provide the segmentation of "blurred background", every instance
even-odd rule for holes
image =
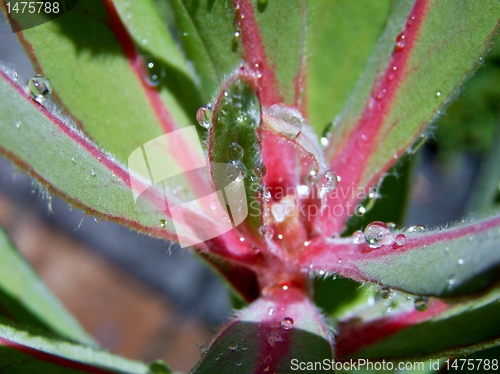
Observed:
[[[136,233],[111,222],[100,222],[78,210],[73,210],[57,197],[50,198],[6,159],[0,158],[0,225],[4,226],[22,252],[52,290],[92,336],[105,348],[115,353],[148,362],[160,358],[166,360],[175,370],[188,371],[200,358],[199,347],[207,342],[213,331],[230,317],[231,306],[224,286],[210,270],[188,252],[180,250],[177,246]],[[463,90],[455,103],[448,108],[438,122],[432,124],[427,141],[419,152],[406,158],[405,165],[398,165],[382,187],[382,197],[363,220],[351,222],[357,229],[375,218],[380,220],[388,196],[395,195],[406,185],[411,185],[410,196],[401,196],[397,203],[409,202],[404,223],[410,225],[438,226],[467,217],[471,211],[486,213],[498,200],[500,165],[497,161],[500,151],[500,50],[498,46]],[[14,69],[26,80],[34,74],[29,62],[7,24],[0,19],[0,60]]]

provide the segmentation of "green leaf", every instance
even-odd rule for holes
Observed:
[[[497,320],[497,316],[500,310],[500,289],[496,287],[483,294],[465,299],[452,299],[445,303],[439,300],[429,299],[427,310],[422,312],[412,309],[412,301],[407,301],[405,296],[391,296],[390,304],[393,310],[389,316],[374,318],[374,313],[368,309],[357,314],[342,324],[339,329],[338,348],[339,356],[343,358],[352,357],[360,357],[370,359],[388,359],[392,360],[425,357],[440,357],[465,354],[495,346],[500,343],[500,326]],[[361,344],[353,344],[360,335],[365,337]]]
[[[391,12],[390,19],[368,67],[340,119],[331,130],[330,143],[326,152],[332,169],[341,179],[338,188],[346,190],[371,187],[389,169],[424,129],[440,112],[441,108],[455,96],[458,88],[480,64],[480,59],[488,48],[491,39],[497,29],[500,4],[495,0],[480,2],[463,2],[458,4],[454,1],[417,0],[395,2]],[[332,200],[331,205],[357,204],[357,196]],[[335,234],[342,225],[338,222],[332,222],[330,230]]]
[[[223,189],[231,183],[238,181],[238,172],[242,175],[246,196],[246,203],[248,211],[246,222],[255,229],[260,226],[261,211],[255,195],[263,173],[263,166],[261,158],[259,141],[257,133],[261,122],[261,113],[260,102],[248,77],[238,75],[230,80],[223,86],[214,112],[213,125],[210,130],[209,155],[214,182],[218,190]],[[245,201],[239,201],[235,207],[242,209],[238,204],[245,204]],[[234,220],[236,212],[232,211]]]
[[[207,101],[218,87],[224,76],[232,71],[241,61],[238,37],[234,37],[236,30],[233,4],[231,0],[199,2],[195,0],[170,0],[171,6],[174,12],[180,39],[187,57],[193,64],[199,76],[203,90],[203,98]]]
[[[4,230],[0,227],[0,315],[16,324],[58,335],[63,338],[86,344],[96,345],[95,341],[90,337],[44,284],[17,250]]]
[[[69,200],[71,204],[84,209],[93,215],[117,221],[134,229],[169,238],[175,238],[173,223],[164,213],[149,209],[144,209],[135,204],[128,171],[110,155],[101,151],[89,140],[67,119],[57,116],[26,95],[23,90],[0,70],[0,95],[2,102],[0,109],[0,153],[8,156],[22,169],[27,170],[30,175],[38,179],[45,187]]]
[[[148,367],[141,363],[131,361],[100,350],[63,341],[30,334],[5,325],[0,325],[0,366],[2,373],[13,374],[27,374],[36,373],[53,374],[86,373],[105,374],[109,373],[134,374],[149,374]]]
[[[285,291],[279,290],[275,294],[260,298],[244,309],[238,312],[236,318],[225,326],[212,341],[209,347],[202,347],[202,359],[192,372],[197,374],[206,373],[267,373],[287,373],[291,370],[299,370],[299,363],[332,361],[331,340],[330,334],[317,310],[302,292],[293,288]],[[320,370],[315,372],[329,372],[329,370]]]
[[[130,16],[127,22],[132,32],[132,39],[116,14],[111,1],[91,2],[80,1],[75,9],[64,16],[19,34],[20,40],[25,46],[37,72],[48,76],[54,89],[54,100],[72,116],[88,135],[106,150],[113,153],[123,163],[137,147],[146,142],[176,128],[194,124],[195,112],[201,101],[191,80],[186,65],[161,22],[151,2],[130,2],[127,9],[124,1],[117,2],[120,12]],[[150,85],[141,53],[149,56],[165,76],[156,87]],[[136,47],[134,41],[141,43]],[[145,45],[141,40],[148,40]]]
[[[309,55],[307,61],[307,83],[308,91],[307,96],[309,121],[318,135],[322,135],[327,124],[340,114],[366,65],[386,21],[389,8],[390,0],[374,1],[366,0],[353,2],[348,0],[342,1],[312,0],[307,2],[308,25],[307,30],[307,49]]]

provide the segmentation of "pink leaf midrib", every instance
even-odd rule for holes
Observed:
[[[416,43],[429,6],[429,0],[416,0],[406,22],[404,30],[405,42],[404,48],[398,50],[396,47],[383,73],[374,86],[356,126],[348,133],[343,136],[344,141],[337,145],[331,157],[330,167],[341,179],[337,188],[351,190],[361,187],[360,182],[365,174],[371,158],[379,145],[379,139],[393,102],[405,77],[409,58]],[[329,200],[329,205],[333,210],[336,205],[344,207],[342,215],[333,219],[329,217],[320,219],[318,223],[322,228],[318,229],[329,235],[341,232],[347,218],[355,212],[349,212],[348,204],[353,205],[359,201],[357,197],[350,197],[350,193],[337,195]],[[371,178],[370,183],[374,183],[398,160],[394,158],[387,163]],[[406,150],[402,147],[398,152],[398,156]],[[397,70],[392,70],[395,65]],[[333,151],[329,148],[326,152]]]

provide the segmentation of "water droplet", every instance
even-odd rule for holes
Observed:
[[[217,206],[217,201],[213,201],[212,203],[211,201],[210,208],[212,210],[216,210]]]
[[[210,129],[212,125],[212,119],[213,113],[211,109],[211,106],[207,105],[202,107],[198,109],[196,116],[197,120],[200,125],[206,129]]]
[[[234,351],[238,348],[238,344],[237,342],[233,340],[232,342],[231,340],[228,347],[230,351]]]
[[[455,284],[455,280],[453,279],[449,279],[448,282],[449,285],[452,286]]]
[[[414,225],[416,226],[412,226],[407,229],[406,228],[406,232],[411,233],[421,233],[426,231],[425,227],[420,225]]]
[[[52,87],[50,82],[48,78],[44,76],[38,74],[29,79],[28,83],[28,87],[32,98],[41,103],[46,99],[49,98],[52,91]]]
[[[171,369],[164,361],[160,360],[156,360],[150,364],[148,370],[149,368],[148,374],[168,374],[173,373]]]
[[[321,136],[320,142],[322,146],[322,147],[326,148],[329,144],[329,140],[328,138],[323,136],[322,138]]]
[[[336,176],[331,170],[327,170],[329,171],[326,171],[321,179],[320,184],[319,194],[320,198],[322,198],[333,191],[336,187],[338,181]]]
[[[292,329],[294,324],[294,320],[293,319],[289,317],[285,317],[281,322],[281,325],[283,329],[288,330]]]
[[[414,306],[416,310],[422,312],[427,310],[428,308],[428,298],[424,296],[419,297],[415,298],[414,302]]]
[[[275,310],[274,309],[273,307],[269,307],[268,311],[268,315],[273,315]]]
[[[283,239],[283,235],[282,234],[278,234],[278,239],[282,240]]]
[[[396,223],[392,222],[388,222],[386,223],[391,232],[393,232],[397,230],[398,230],[398,225]]]
[[[266,10],[268,4],[268,0],[257,0],[257,8],[259,12],[262,12]]]
[[[359,216],[363,216],[366,212],[366,208],[363,205],[359,204],[355,207],[355,215]]]
[[[237,160],[233,160],[228,163],[226,169],[226,175],[230,181],[232,181],[241,182],[246,175],[246,168],[245,166],[241,161]]]
[[[381,100],[385,95],[387,91],[384,87],[383,89],[382,89],[377,93],[376,98],[379,100]]]
[[[149,85],[154,86],[158,86],[164,77],[165,75],[165,71],[163,65],[156,59],[150,56],[145,56],[143,57],[145,64],[145,72],[146,74],[145,78]]]
[[[402,246],[406,244],[407,239],[405,234],[398,234],[395,238],[395,242],[398,246]]]
[[[436,93],[436,97],[439,98],[441,96],[442,92],[441,91],[437,91]]]
[[[352,236],[355,244],[359,244],[364,241],[364,233],[362,231],[358,230],[354,232]]]
[[[242,366],[242,362],[238,362],[236,365],[239,367]]]
[[[244,237],[240,237],[239,240],[240,242],[244,242],[245,240],[245,238]]]
[[[264,202],[268,202],[271,198],[271,194],[267,187],[263,185],[260,185],[257,190],[257,196]]]
[[[388,299],[390,297],[391,291],[390,289],[386,287],[383,287],[379,289],[379,292],[382,298],[384,299]]]
[[[236,142],[234,142],[229,145],[227,153],[229,159],[234,160],[241,160],[244,154],[244,150],[241,146],[241,145]]]
[[[91,176],[95,177],[96,175],[95,171],[94,171],[92,168],[90,172]]]
[[[305,241],[304,244],[305,247],[308,247],[310,245],[311,241]]]
[[[298,197],[302,198],[306,198],[309,194],[309,187],[306,185],[300,185],[296,187],[298,188],[297,189]]]
[[[148,41],[147,39],[142,39],[141,43],[144,45],[147,45]]]
[[[264,163],[260,162],[255,166],[254,171],[254,173],[257,178],[261,179],[266,175],[267,171],[266,167],[265,167]]]
[[[399,34],[396,39],[396,44],[395,49],[396,51],[400,51],[403,50],[406,44],[406,37],[404,34],[404,32],[403,32]]]
[[[458,262],[458,263],[460,266],[464,265],[465,261],[463,259],[459,259]]]
[[[274,235],[274,231],[272,227],[270,227],[267,225],[263,225],[259,227],[258,231],[260,235],[265,237],[269,239],[272,239]]]
[[[160,219],[160,226],[161,228],[165,228],[166,226],[166,220],[164,219]]]
[[[22,125],[21,121],[19,121],[15,123],[15,127],[19,130],[21,129],[21,123]]]
[[[393,243],[393,238],[391,233],[388,227],[384,222],[376,221],[371,223],[366,227],[364,231],[365,241],[373,248],[379,248],[384,245],[388,245]]]

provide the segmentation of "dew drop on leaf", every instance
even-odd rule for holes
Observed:
[[[395,238],[395,242],[398,246],[402,246],[406,244],[407,239],[405,234],[398,234]]]
[[[320,142],[322,147],[325,148],[329,145],[329,139],[327,137],[323,136],[322,138],[321,136]]]
[[[230,341],[230,342],[228,347],[230,351],[234,351],[237,350],[238,346],[238,343],[234,340]]]
[[[234,160],[241,160],[244,154],[244,150],[241,145],[236,142],[234,142],[229,145],[227,152],[229,159]]]
[[[15,125],[16,129],[20,130],[21,128],[21,121],[19,121],[15,123]]]
[[[170,374],[173,372],[170,368],[164,361],[160,360],[155,360],[157,361],[152,362],[149,366],[148,374]]]
[[[274,231],[272,227],[270,227],[267,225],[263,225],[259,227],[258,231],[260,235],[270,239],[272,239],[274,235]]]
[[[396,39],[396,44],[395,49],[396,51],[400,51],[403,50],[406,44],[406,38],[404,34],[404,32],[403,32],[399,34]]]
[[[90,172],[91,176],[95,177],[96,175],[95,171],[94,171],[92,168]]]
[[[354,232],[352,236],[353,237],[353,241],[355,244],[359,244],[364,241],[364,233],[362,231],[358,230]]]
[[[267,170],[265,166],[262,162],[260,162],[255,166],[254,171],[254,173],[257,178],[261,179],[266,175],[267,171]]]
[[[415,225],[417,226],[412,226],[407,229],[406,232],[411,233],[420,233],[425,232],[425,227],[420,225]]]
[[[441,91],[437,91],[436,93],[436,97],[439,98],[441,96],[442,92]]]
[[[458,261],[458,265],[462,266],[463,264],[464,266],[465,261],[463,259],[459,259]]]
[[[293,319],[289,317],[285,317],[281,322],[281,325],[283,329],[288,330],[292,329],[294,324],[294,320]]]
[[[156,59],[150,56],[144,56],[146,77],[145,77],[148,84],[152,86],[158,86],[161,82],[165,75],[165,71],[163,65]]]
[[[211,109],[211,105],[207,105],[202,107],[198,109],[196,116],[197,121],[200,125],[206,129],[210,129],[212,125],[212,117],[213,113]]]
[[[359,204],[355,206],[355,215],[359,216],[363,216],[366,212],[366,208],[363,205]]]
[[[240,161],[238,160],[231,160],[227,165],[226,170],[226,174],[227,178],[231,181],[241,182],[246,175],[246,168],[244,164]]]
[[[29,79],[28,84],[29,91],[32,98],[41,103],[46,99],[49,98],[52,91],[52,87],[50,82],[48,78],[44,76],[38,74]]]
[[[418,311],[422,312],[427,310],[428,308],[428,298],[424,296],[419,297],[415,298],[414,305],[415,309]]]
[[[161,228],[165,228],[166,227],[166,223],[165,219],[160,219],[160,226]]]
[[[373,248],[378,248],[384,245],[392,244],[394,240],[390,231],[388,227],[384,222],[376,221],[371,223],[366,227],[364,231],[365,241]]]
[[[379,289],[379,292],[382,298],[384,299],[388,299],[390,297],[391,291],[390,289],[386,287],[383,287]]]

